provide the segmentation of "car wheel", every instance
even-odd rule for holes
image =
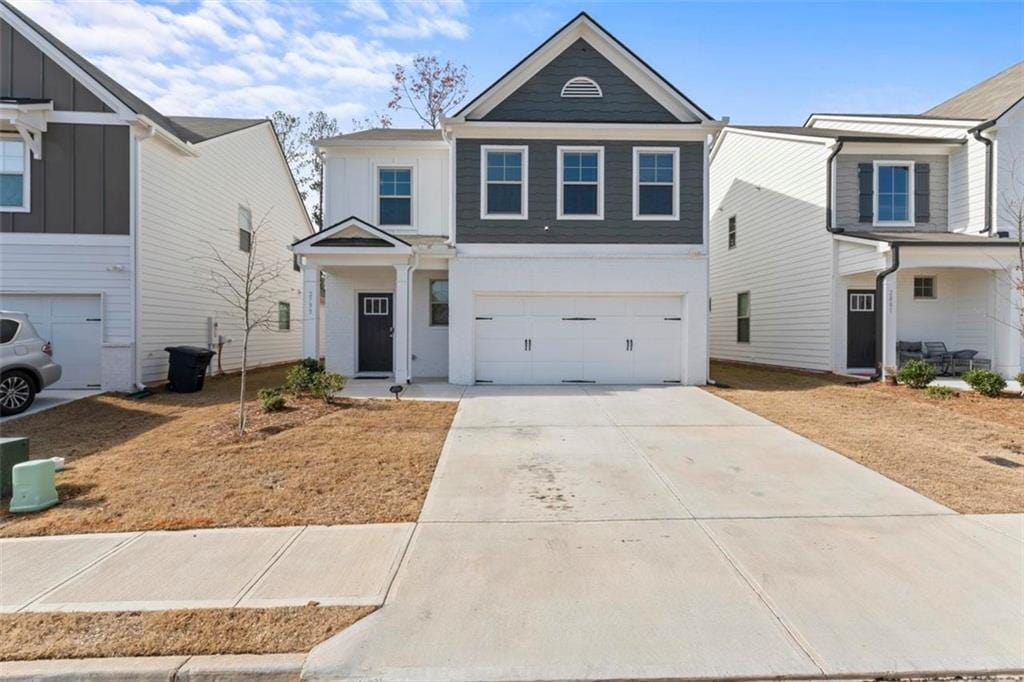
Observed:
[[[34,383],[27,373],[20,371],[12,371],[4,374],[0,378],[0,415],[5,416],[17,415],[24,411],[33,403],[36,392]]]

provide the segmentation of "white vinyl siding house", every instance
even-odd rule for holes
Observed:
[[[831,344],[827,333],[832,313],[832,239],[824,228],[825,168],[828,151],[821,142],[729,134],[715,150],[710,167],[710,288],[711,302],[709,334],[713,358],[824,370],[831,369]],[[748,291],[755,311],[751,321],[751,343],[737,343],[737,294]],[[729,219],[734,216],[743,229],[734,249],[728,249]]]

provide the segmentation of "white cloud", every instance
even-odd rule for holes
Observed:
[[[25,13],[165,115],[267,116],[278,108],[297,113],[324,109],[346,126],[349,119],[383,108],[395,63],[407,63],[417,49],[409,41],[434,37],[463,38],[468,35],[467,8],[462,0],[428,0],[413,3],[351,0],[343,7],[317,3],[285,3],[250,0],[239,2],[202,0],[197,4],[163,0],[159,5],[137,0],[13,0]],[[419,51],[429,51],[433,46],[425,45]]]

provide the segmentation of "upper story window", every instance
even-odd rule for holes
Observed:
[[[558,151],[558,180],[557,213],[558,219],[603,219],[604,193],[603,189],[604,175],[603,169],[604,151],[603,147],[577,147],[559,146]]]
[[[251,209],[239,204],[238,212],[239,249],[247,253],[251,252],[252,234],[252,216]]]
[[[523,219],[527,218],[528,188],[528,148],[524,146],[483,146],[481,150],[481,176],[482,180],[481,195],[481,218]]]
[[[737,244],[737,221],[736,216],[731,216],[728,221],[728,249],[734,249]]]
[[[412,168],[378,168],[378,225],[385,226],[412,227]]]
[[[0,137],[0,211],[9,212],[28,212],[30,208],[30,162],[28,149],[24,142],[18,137]]]
[[[874,170],[875,184],[874,191],[875,203],[874,210],[874,225],[913,225],[914,208],[913,203],[913,162],[877,161]]]
[[[572,78],[564,84],[561,93],[561,97],[566,98],[599,98],[604,95],[599,85],[593,80],[587,77],[580,76]]]
[[[655,220],[678,219],[678,148],[634,148],[634,173],[633,216],[635,220]]]

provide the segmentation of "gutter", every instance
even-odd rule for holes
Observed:
[[[881,379],[884,373],[883,367],[884,345],[885,328],[884,319],[885,302],[884,297],[884,282],[887,277],[897,271],[900,266],[900,244],[892,244],[891,249],[893,256],[893,261],[891,266],[876,275],[875,292],[875,308],[876,326],[875,339],[876,367],[875,380]]]
[[[834,228],[833,223],[833,193],[834,175],[833,162],[844,146],[844,142],[838,139],[832,147],[832,150],[826,162],[826,230],[830,233],[835,234],[844,232],[844,228]]]
[[[993,184],[993,165],[994,149],[992,140],[982,135],[983,131],[995,125],[996,120],[991,120],[973,128],[969,131],[975,139],[985,145],[985,189],[984,212],[984,233],[991,234],[992,226]]]

